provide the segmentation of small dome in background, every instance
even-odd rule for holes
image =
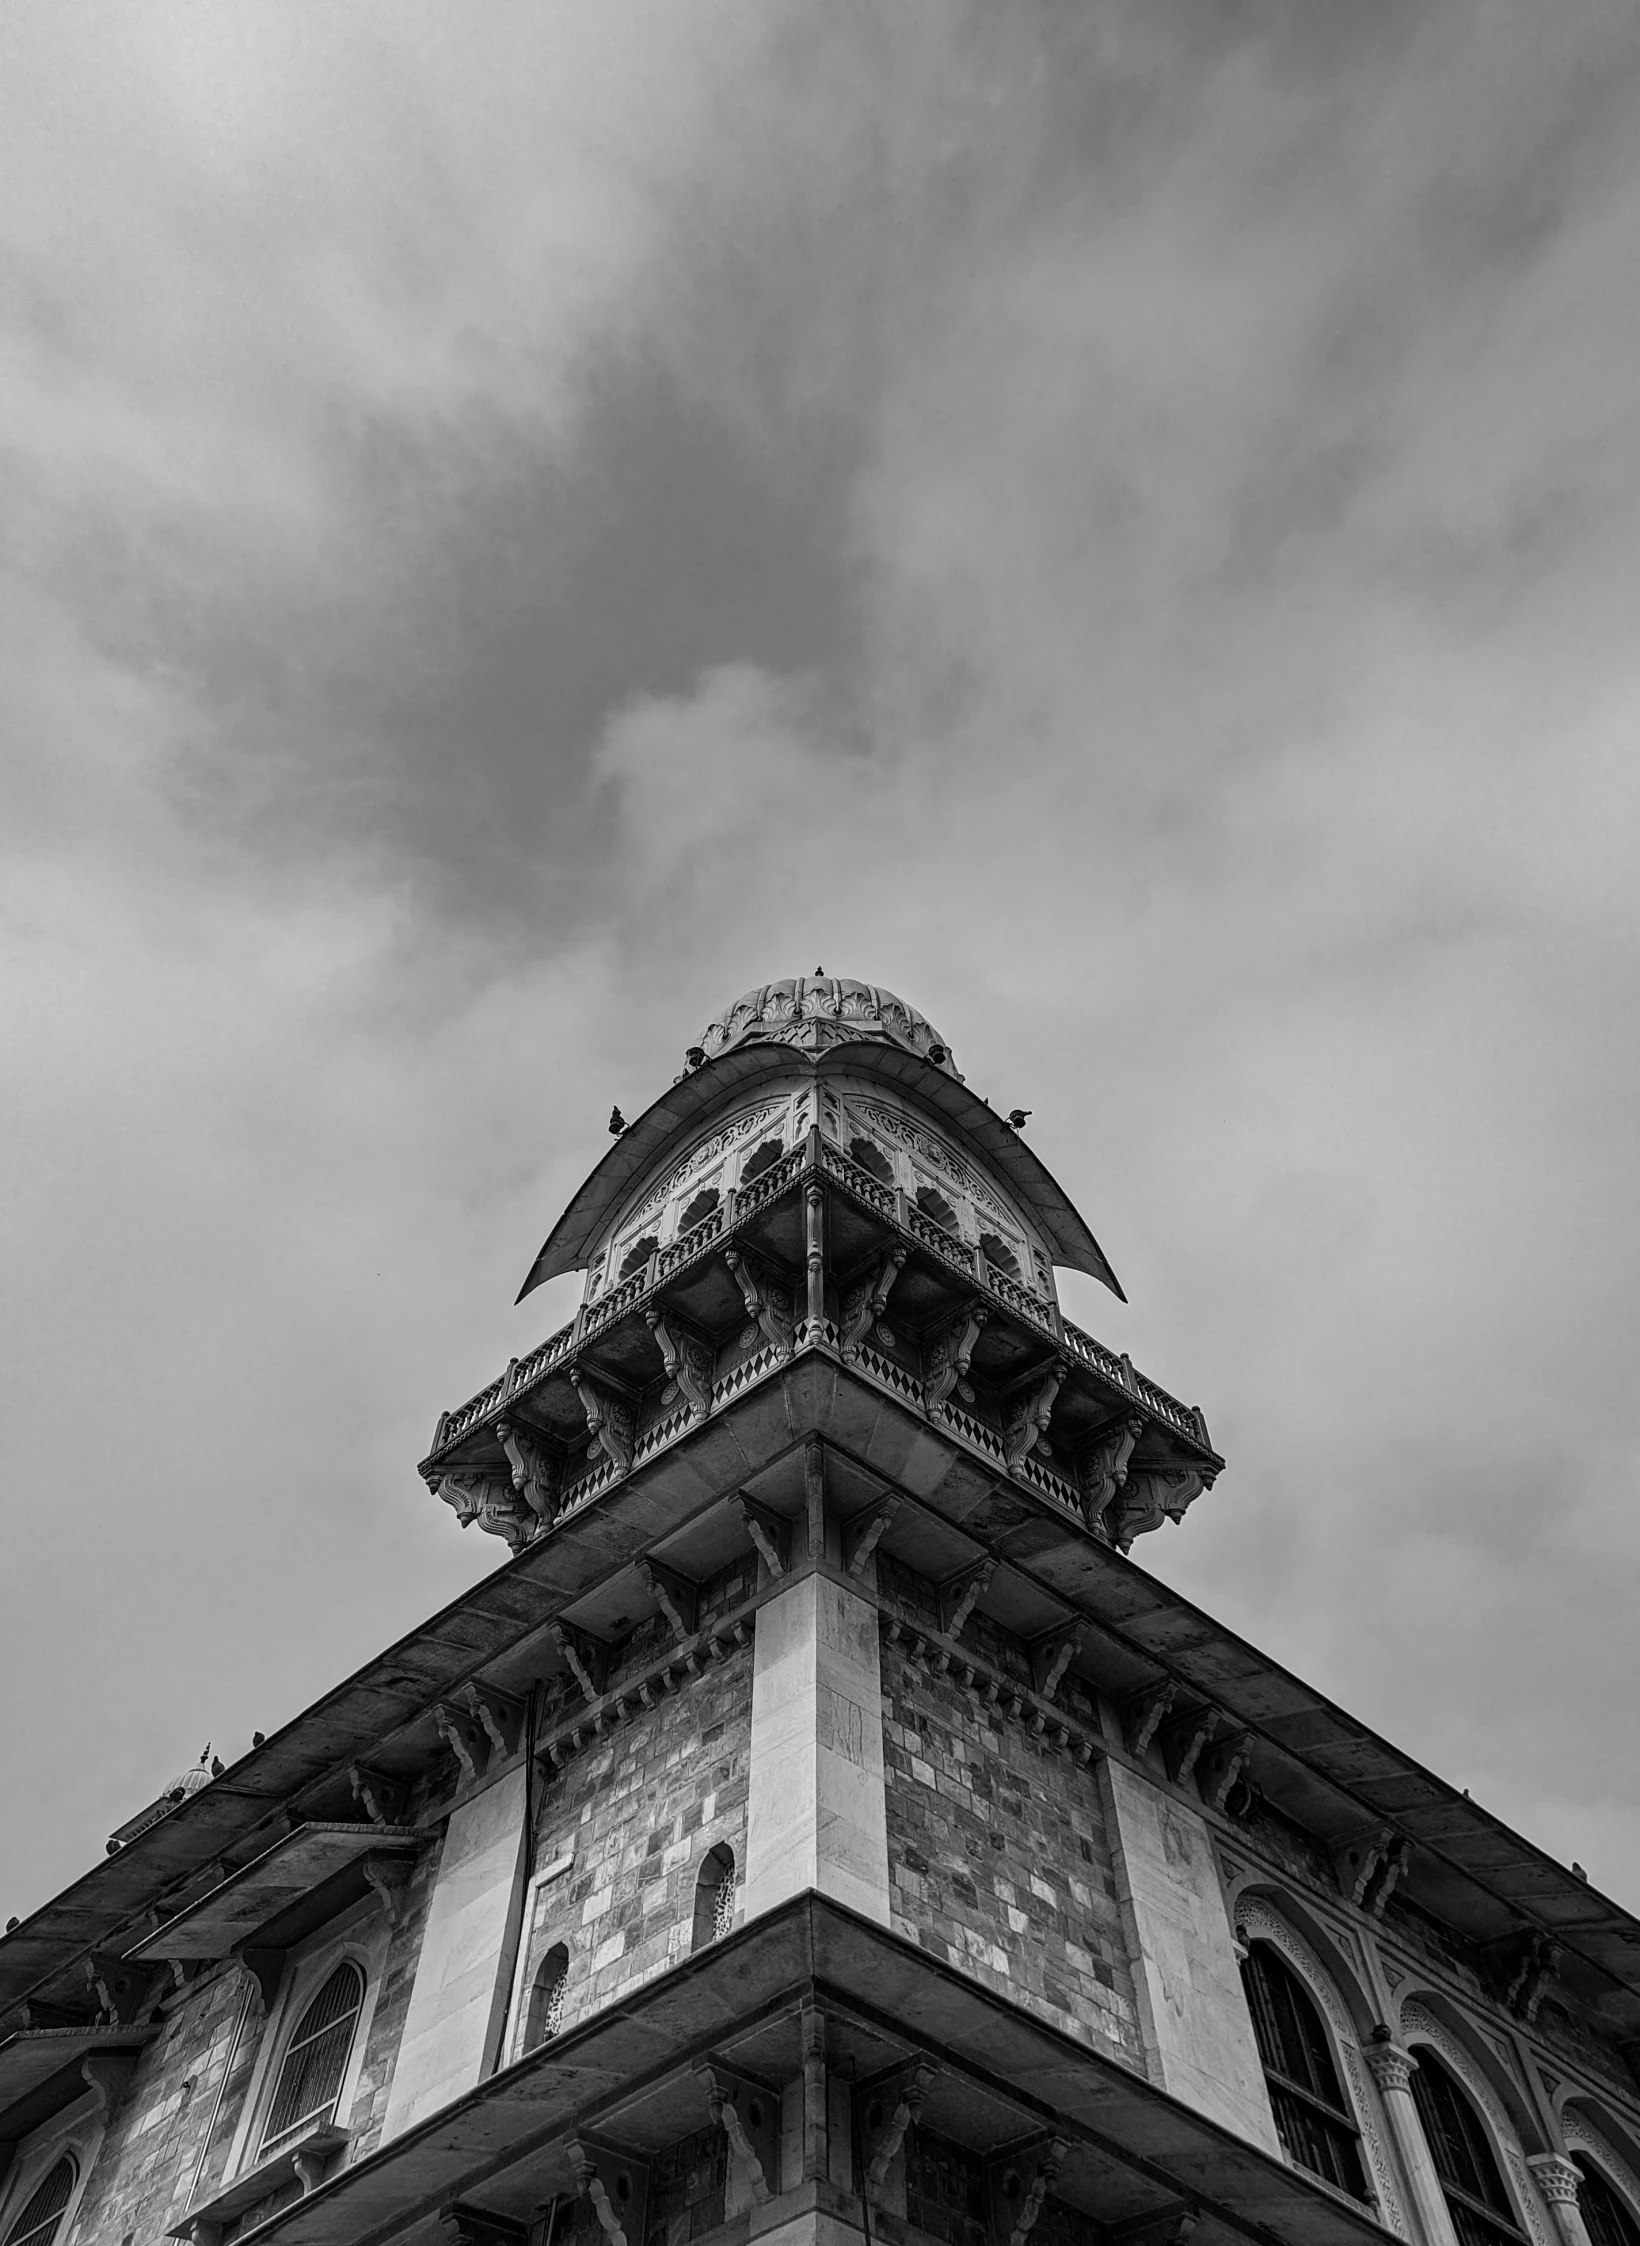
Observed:
[[[211,1746],[208,1742],[198,1763],[172,1782],[165,1790],[165,1799],[173,1803],[182,1801],[209,1784],[214,1774],[210,1766]]]
[[[811,1050],[853,1041],[878,1041],[893,1044],[958,1077],[949,1048],[925,1016],[890,991],[855,980],[818,974],[774,982],[748,992],[706,1028],[698,1050],[709,1061],[744,1044],[776,1042]]]

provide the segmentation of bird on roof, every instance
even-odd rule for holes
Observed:
[[[618,1105],[612,1107],[608,1125],[608,1129],[611,1135],[615,1137],[622,1135],[628,1126]]]
[[[1016,1108],[1008,1112],[1007,1121],[1010,1127],[1017,1131],[1021,1130],[1030,1117],[1033,1111]]]

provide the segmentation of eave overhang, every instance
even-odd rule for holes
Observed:
[[[0,2148],[15,2142],[92,2089],[83,2071],[83,2061],[98,2056],[134,2056],[160,2033],[157,2025],[120,2026],[92,2025],[24,2029],[0,2039]]]
[[[413,1854],[431,1837],[418,1831],[353,1823],[311,1822],[301,1824],[127,1953],[136,1961],[213,1960],[229,1957],[244,1945],[261,1941],[279,1946],[307,1931],[297,1923],[308,1900],[319,1894],[330,1900],[336,1879],[375,1858]]]
[[[1469,1939],[1486,1943],[1533,1925],[1553,1933],[1590,1974],[1615,2032],[1640,2036],[1640,1920],[1134,1562],[1101,1543],[1049,1499],[1000,1481],[954,1444],[937,1442],[926,1419],[816,1351],[804,1351],[574,1513],[333,1690],[158,1823],[0,1938],[0,2013],[27,1996],[75,2002],[84,1994],[79,1962],[95,1949],[129,1945],[158,1899],[221,1876],[212,1867],[260,1856],[286,1807],[347,1790],[346,1770],[427,1721],[429,1706],[499,1669],[556,1616],[573,1609],[702,1508],[797,1447],[810,1429],[954,1524],[1030,1583],[1097,1626],[1099,1685],[1115,1695],[1164,1678],[1230,1712],[1314,1806],[1312,1828],[1325,1837],[1362,1834],[1389,1820],[1417,1846],[1413,1894]]]
[[[865,1074],[905,1092],[938,1115],[974,1152],[1002,1176],[1041,1228],[1056,1264],[1085,1272],[1127,1299],[1101,1247],[1061,1186],[1016,1131],[982,1099],[949,1073],[905,1050],[878,1042],[858,1041],[830,1046],[816,1053],[774,1042],[737,1048],[680,1078],[621,1134],[576,1194],[541,1248],[517,1297],[518,1302],[549,1278],[584,1267],[599,1239],[641,1180],[683,1145],[711,1113],[758,1083],[806,1069],[817,1075]]]
[[[827,2014],[830,2049],[855,2040],[871,2073],[921,2058],[934,2063],[924,2105],[928,2127],[987,2154],[1047,2126],[1069,2146],[1055,2191],[1073,2204],[1094,2205],[1105,2222],[1138,2224],[1188,2205],[1201,2213],[1195,2246],[1381,2246],[1388,2233],[1365,2211],[1163,2093],[1141,2076],[992,1994],[898,1936],[811,1892],[768,1913],[536,2051],[257,2228],[258,2246],[356,2246],[430,2238],[453,2200],[514,2220],[556,2189],[574,2189],[563,2147],[578,2130],[642,2156],[705,2124],[704,2094],[690,2068],[709,2056],[767,2078],[784,2033],[796,2062],[796,2014],[809,2001]]]

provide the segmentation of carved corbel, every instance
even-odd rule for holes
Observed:
[[[1382,1916],[1410,1856],[1410,1842],[1386,1824],[1371,1834],[1339,1846],[1334,1852],[1334,1869],[1342,1891],[1350,1901],[1377,1918]]]
[[[517,1752],[523,1733],[525,1708],[522,1700],[470,1681],[455,1696],[479,1724],[486,1735],[495,1758],[505,1760]]]
[[[729,1508],[745,1529],[759,1555],[775,1580],[781,1579],[786,1573],[786,1523],[741,1492],[730,1497]]]
[[[923,1399],[926,1415],[935,1420],[940,1416],[951,1394],[965,1384],[974,1349],[989,1314],[985,1306],[975,1301],[951,1325],[927,1344],[924,1357]]]
[[[709,1416],[713,1401],[713,1353],[705,1342],[676,1324],[675,1314],[658,1304],[645,1311],[645,1319],[661,1352],[665,1377],[676,1384],[697,1424]]]
[[[602,1695],[607,1668],[607,1648],[599,1641],[567,1621],[561,1619],[549,1627],[547,1634],[550,1641],[562,1655],[586,1703],[590,1704]]]
[[[1130,1473],[1108,1527],[1113,1541],[1125,1554],[1139,1535],[1157,1529],[1164,1520],[1181,1521],[1188,1507],[1213,1479],[1209,1471],[1192,1468],[1145,1469]]]
[[[1243,1731],[1217,1744],[1199,1760],[1197,1775],[1198,1785],[1204,1801],[1209,1808],[1222,1812],[1232,1789],[1246,1767],[1252,1742],[1250,1733]]]
[[[431,1715],[436,1729],[455,1756],[464,1782],[473,1783],[484,1776],[489,1764],[491,1744],[488,1734],[477,1720],[452,1702],[438,1702],[431,1708]]]
[[[254,1945],[237,1947],[235,1953],[257,1984],[265,2013],[271,2013],[283,1973],[286,1955],[283,1949]]]
[[[754,2203],[766,2204],[773,2196],[762,2157],[749,2136],[738,2104],[746,2097],[746,2088],[717,2064],[704,2064],[695,2069],[706,2092],[708,2109],[713,2124],[722,2128]],[[770,2096],[772,2110],[778,2109]]]
[[[885,1311],[890,1292],[907,1259],[908,1249],[897,1244],[885,1251],[871,1277],[856,1282],[845,1294],[842,1306],[841,1354],[845,1362],[853,1362],[866,1337]]]
[[[494,1430],[512,1468],[512,1490],[543,1528],[556,1520],[562,1480],[561,1461],[541,1444],[533,1432],[514,1419],[497,1420]]]
[[[756,1324],[783,1361],[792,1355],[795,1343],[794,1325],[788,1292],[755,1267],[751,1259],[736,1245],[724,1250],[725,1261],[741,1293],[748,1318]]]
[[[927,2088],[936,2072],[929,2062],[916,2062],[904,2077],[895,2103],[875,2141],[866,2176],[866,2197],[873,2198],[880,2196],[890,2168],[901,2149],[908,2127],[920,2120]]]
[[[959,1639],[978,1599],[995,1574],[997,1561],[987,1558],[945,1580],[939,1587],[943,1635],[953,1639]]]
[[[508,1485],[492,1475],[468,1469],[440,1474],[433,1483],[436,1495],[452,1507],[463,1530],[476,1522],[484,1532],[501,1536],[515,1554],[532,1540],[540,1523]]]
[[[1036,1690],[1042,1699],[1052,1702],[1067,1671],[1086,1640],[1088,1633],[1086,1624],[1073,1624],[1064,1631],[1050,1633],[1037,1643],[1032,1652],[1033,1667],[1038,1679]]]
[[[124,2027],[140,2023],[159,1998],[169,1977],[166,1967],[140,1964],[106,1952],[94,1951],[85,1959],[86,1982],[98,2001],[101,2017],[109,2025]]]
[[[1366,1892],[1363,1905],[1370,1915],[1381,1919],[1391,1896],[1404,1873],[1411,1854],[1411,1842],[1404,1836],[1397,1835],[1389,1844]]]
[[[1562,1945],[1542,1930],[1534,1930],[1524,1939],[1504,1989],[1504,2001],[1509,2010],[1528,2025],[1534,2025],[1543,1999],[1556,1980],[1563,1951]]]
[[[361,1862],[360,1868],[364,1878],[378,1900],[390,1926],[397,1927],[402,1911],[404,1895],[412,1873],[412,1861],[401,1855],[367,1855]]]
[[[1176,1783],[1183,1784],[1190,1776],[1203,1752],[1218,1731],[1221,1720],[1219,1712],[1211,1707],[1198,1706],[1165,1726],[1161,1733],[1161,1743],[1169,1774]]]
[[[1179,1690],[1176,1680],[1165,1678],[1125,1698],[1120,1711],[1124,1735],[1131,1753],[1141,1758],[1173,1707]]]
[[[1048,2194],[1062,2167],[1069,2150],[1068,2140],[1053,2137],[1042,2150],[1011,2226],[1008,2246],[1025,2246],[1035,2227]],[[1015,2166],[1022,2165],[1016,2155]]]
[[[600,2227],[612,2246],[627,2246],[627,2235],[622,2216],[608,2192],[601,2171],[604,2165],[614,2165],[614,2161],[586,2140],[571,2139],[566,2146],[568,2162],[578,2192],[592,2207]],[[627,2214],[640,2218],[636,2226],[641,2237],[642,2198],[627,2207]],[[626,2166],[625,2157],[621,2155],[621,2164]]]
[[[333,2151],[330,2146],[298,2145],[291,2154],[292,2166],[305,2196],[317,2190],[322,2183],[333,2158]]]
[[[1146,1424],[1141,1414],[1127,1413],[1110,1422],[1097,1433],[1078,1459],[1085,1519],[1099,1534],[1109,1535],[1105,1517],[1125,1484],[1132,1451]]]
[[[410,1790],[401,1782],[356,1764],[348,1772],[351,1790],[370,1822],[383,1827],[397,1827],[403,1823]]]
[[[601,1452],[613,1463],[619,1475],[624,1476],[631,1471],[635,1434],[632,1410],[621,1398],[601,1393],[579,1365],[570,1365],[568,1375],[584,1410],[591,1440],[589,1456]]]
[[[111,2121],[119,2107],[137,2064],[137,2054],[94,2052],[83,2057],[80,2066],[81,2078],[95,2095],[97,2119],[104,2123]]]
[[[683,1642],[695,1632],[698,1609],[698,1587],[693,1581],[645,1557],[636,1563],[638,1576],[655,1600],[677,1642]]]
[[[1045,1442],[1055,1399],[1068,1374],[1068,1367],[1063,1359],[1055,1359],[1040,1379],[1022,1396],[1016,1399],[1010,1411],[1004,1432],[1006,1462],[1010,1472],[1017,1470],[1040,1444]]]
[[[902,1501],[898,1495],[890,1495],[850,1524],[844,1536],[845,1570],[852,1576],[860,1576],[899,1509]]]

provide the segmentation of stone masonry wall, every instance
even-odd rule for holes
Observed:
[[[894,1931],[1140,2073],[1144,2064],[1132,1979],[1120,1922],[1112,1858],[1096,1781],[1010,1716],[985,1707],[948,1677],[937,1676],[886,1643],[882,1649],[890,1888]]]
[[[131,2235],[143,2246],[163,2236],[191,2200],[248,1988],[252,1990],[252,2024],[260,2019],[260,2002],[248,1975],[234,1968],[204,1976],[172,2002],[159,2038],[145,2049],[100,2147],[65,2246],[118,2246]],[[234,2065],[238,2096],[243,2096],[243,2069]],[[232,2100],[223,2096],[223,2127]],[[249,2027],[241,2045],[255,2037]]]
[[[540,1872],[569,1854],[574,1860],[561,1876],[536,1892],[522,1987],[527,1991],[543,1953],[561,1940],[569,1955],[562,2024],[567,2027],[676,1962],[690,1950],[698,1866],[709,1848],[722,1841],[733,1851],[738,1875],[744,1866],[752,1665],[750,1644],[709,1667],[618,1727],[600,1747],[582,1752],[546,1790],[538,1812],[533,1865]]]

